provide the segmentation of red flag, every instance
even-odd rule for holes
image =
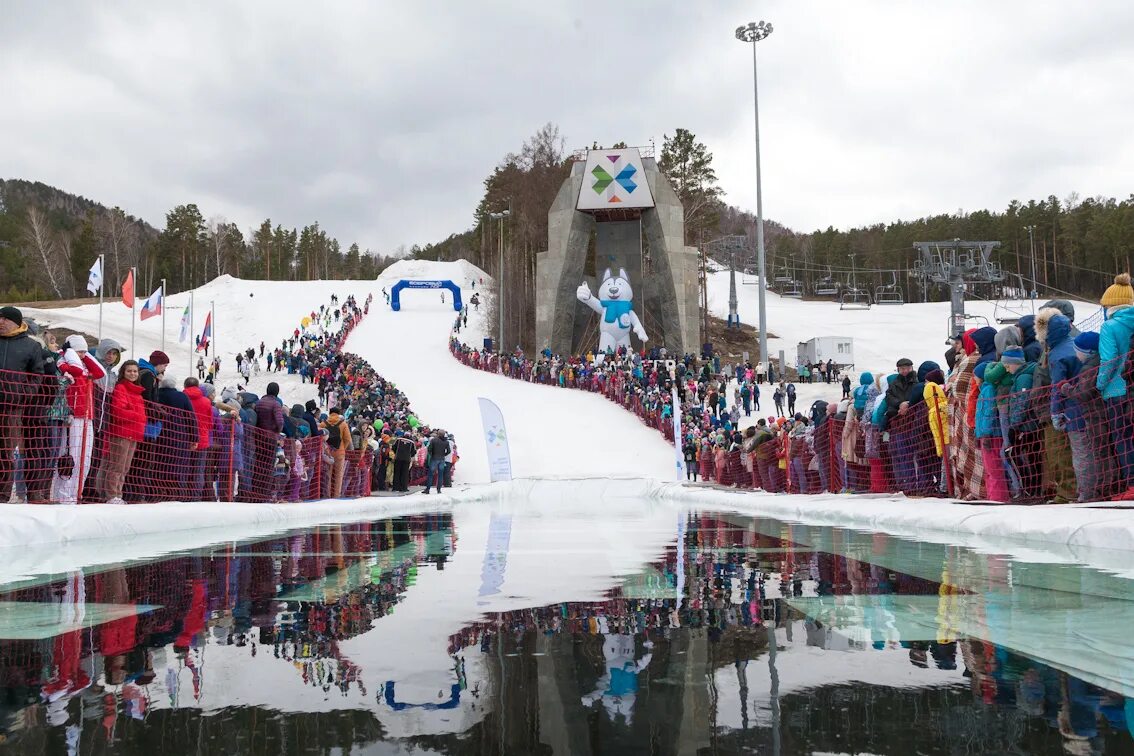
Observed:
[[[211,311],[207,314],[204,327],[202,333],[198,339],[197,347],[197,351],[207,351],[210,339],[212,335],[211,318]]]
[[[134,274],[132,268],[126,278],[121,288],[122,298],[122,303],[127,307],[133,310],[135,298],[134,293]]]

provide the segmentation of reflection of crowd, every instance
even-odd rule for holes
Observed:
[[[755,629],[779,628],[791,644],[794,629],[806,646],[841,651],[904,653],[913,667],[938,670],[956,681],[956,670],[963,670],[976,703],[1010,708],[1061,733],[1064,744],[1085,744],[1081,753],[1097,753],[1103,732],[1122,733],[1128,728],[1124,706],[1134,707],[1134,702],[989,641],[967,637],[958,630],[962,619],[985,622],[988,637],[995,637],[1009,617],[995,611],[995,597],[974,617],[960,602],[974,597],[973,585],[996,585],[1006,577],[998,559],[938,546],[931,556],[923,546],[869,533],[841,544],[837,553],[797,545],[788,526],[780,536],[764,535],[746,526],[744,517],[692,516],[685,536],[684,569],[680,571],[675,548],[653,567],[659,577],[646,598],[626,595],[640,588],[626,583],[601,601],[564,603],[499,613],[450,636],[449,654],[477,646],[486,654],[503,642],[507,648],[523,648],[530,636],[570,636],[593,666],[590,676],[581,676],[583,706],[601,701],[610,721],[632,725],[637,689],[648,679],[667,679],[672,647],[680,634],[705,637],[711,645],[728,644],[729,652],[710,655],[715,667],[740,666],[766,652],[765,634],[753,635]],[[894,598],[923,595],[936,609],[934,639],[903,638],[891,606]],[[929,571],[937,557],[937,576],[909,574],[885,566],[885,557],[916,551],[914,564]],[[791,606],[792,599],[807,595],[807,614]],[[852,556],[864,553],[873,555],[879,564]],[[870,688],[855,695],[872,696]]]
[[[44,622],[57,623],[67,631],[46,640],[0,640],[0,685],[7,708],[0,726],[10,731],[24,721],[34,722],[45,709],[48,724],[79,727],[79,709],[93,705],[102,710],[108,738],[119,715],[141,719],[149,706],[184,706],[182,680],[196,702],[206,693],[202,665],[208,645],[246,647],[250,655],[267,652],[294,665],[305,684],[346,694],[353,685],[365,696],[358,669],[338,653],[338,643],[367,631],[375,621],[391,612],[415,578],[419,564],[447,559],[453,548],[451,516],[429,515],[348,526],[330,526],[239,547],[92,573],[75,572],[62,579],[5,594],[2,600],[25,602],[47,613]],[[108,618],[92,614],[104,606],[130,610],[122,616]],[[324,590],[324,599],[309,595],[312,588]]]

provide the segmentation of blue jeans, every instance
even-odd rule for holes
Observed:
[[[444,480],[444,475],[445,463],[443,459],[430,461],[426,486],[427,491],[432,487],[435,476],[437,483],[436,489],[440,493]]]
[[[1134,430],[1130,422],[1128,401],[1126,397],[1105,400],[1107,420],[1116,457],[1121,486],[1117,492],[1121,493],[1127,489],[1134,486]]]

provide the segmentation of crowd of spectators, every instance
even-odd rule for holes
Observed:
[[[408,491],[410,485],[424,483],[431,468],[438,486],[450,485],[457,446],[450,435],[430,429],[417,418],[406,395],[376,372],[364,359],[342,349],[346,338],[369,311],[372,296],[363,303],[333,296],[330,303],[310,313],[276,349],[248,347],[236,362],[241,378],[259,370],[258,359],[265,359],[267,371],[296,375],[316,385],[318,399],[287,405],[281,397],[280,383],[272,381],[261,397],[239,383],[219,389],[216,383],[192,375],[180,381],[169,372],[170,357],[158,349],[146,359],[122,359],[124,350],[114,339],[103,339],[92,352],[82,334],[70,335],[62,346],[14,307],[0,308],[0,501],[43,503],[109,502],[114,504],[177,500],[294,501],[367,495],[374,491]]]
[[[1098,333],[1077,331],[1073,303],[1060,299],[1048,301],[1038,312],[999,329],[988,326],[956,334],[945,357],[945,367],[931,360],[916,366],[907,358],[898,359],[891,374],[860,373],[853,391],[850,377],[825,364],[820,374],[841,391],[797,413],[795,385],[782,378],[773,386],[774,415],[759,418],[761,376],[750,362],[722,366],[719,357],[687,355],[671,360],[658,348],[636,353],[624,349],[604,355],[562,357],[547,350],[531,359],[519,349],[502,357],[451,338],[450,351],[466,365],[536,383],[600,393],[629,410],[673,440],[674,395],[681,418],[681,444],[688,479],[791,493],[904,493],[911,496],[947,496],[969,501],[1061,502],[1134,499],[1134,413],[1128,387],[1134,376],[1134,362],[1129,357],[1134,329],[1134,294],[1128,274],[1121,274],[1100,298],[1104,319]]]

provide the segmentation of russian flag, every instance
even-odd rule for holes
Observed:
[[[149,318],[162,315],[163,295],[162,287],[160,285],[144,302],[140,312],[140,320],[144,321]]]
[[[204,351],[207,347],[212,334],[211,323],[211,310],[207,315],[203,330],[197,345],[197,351]]]

